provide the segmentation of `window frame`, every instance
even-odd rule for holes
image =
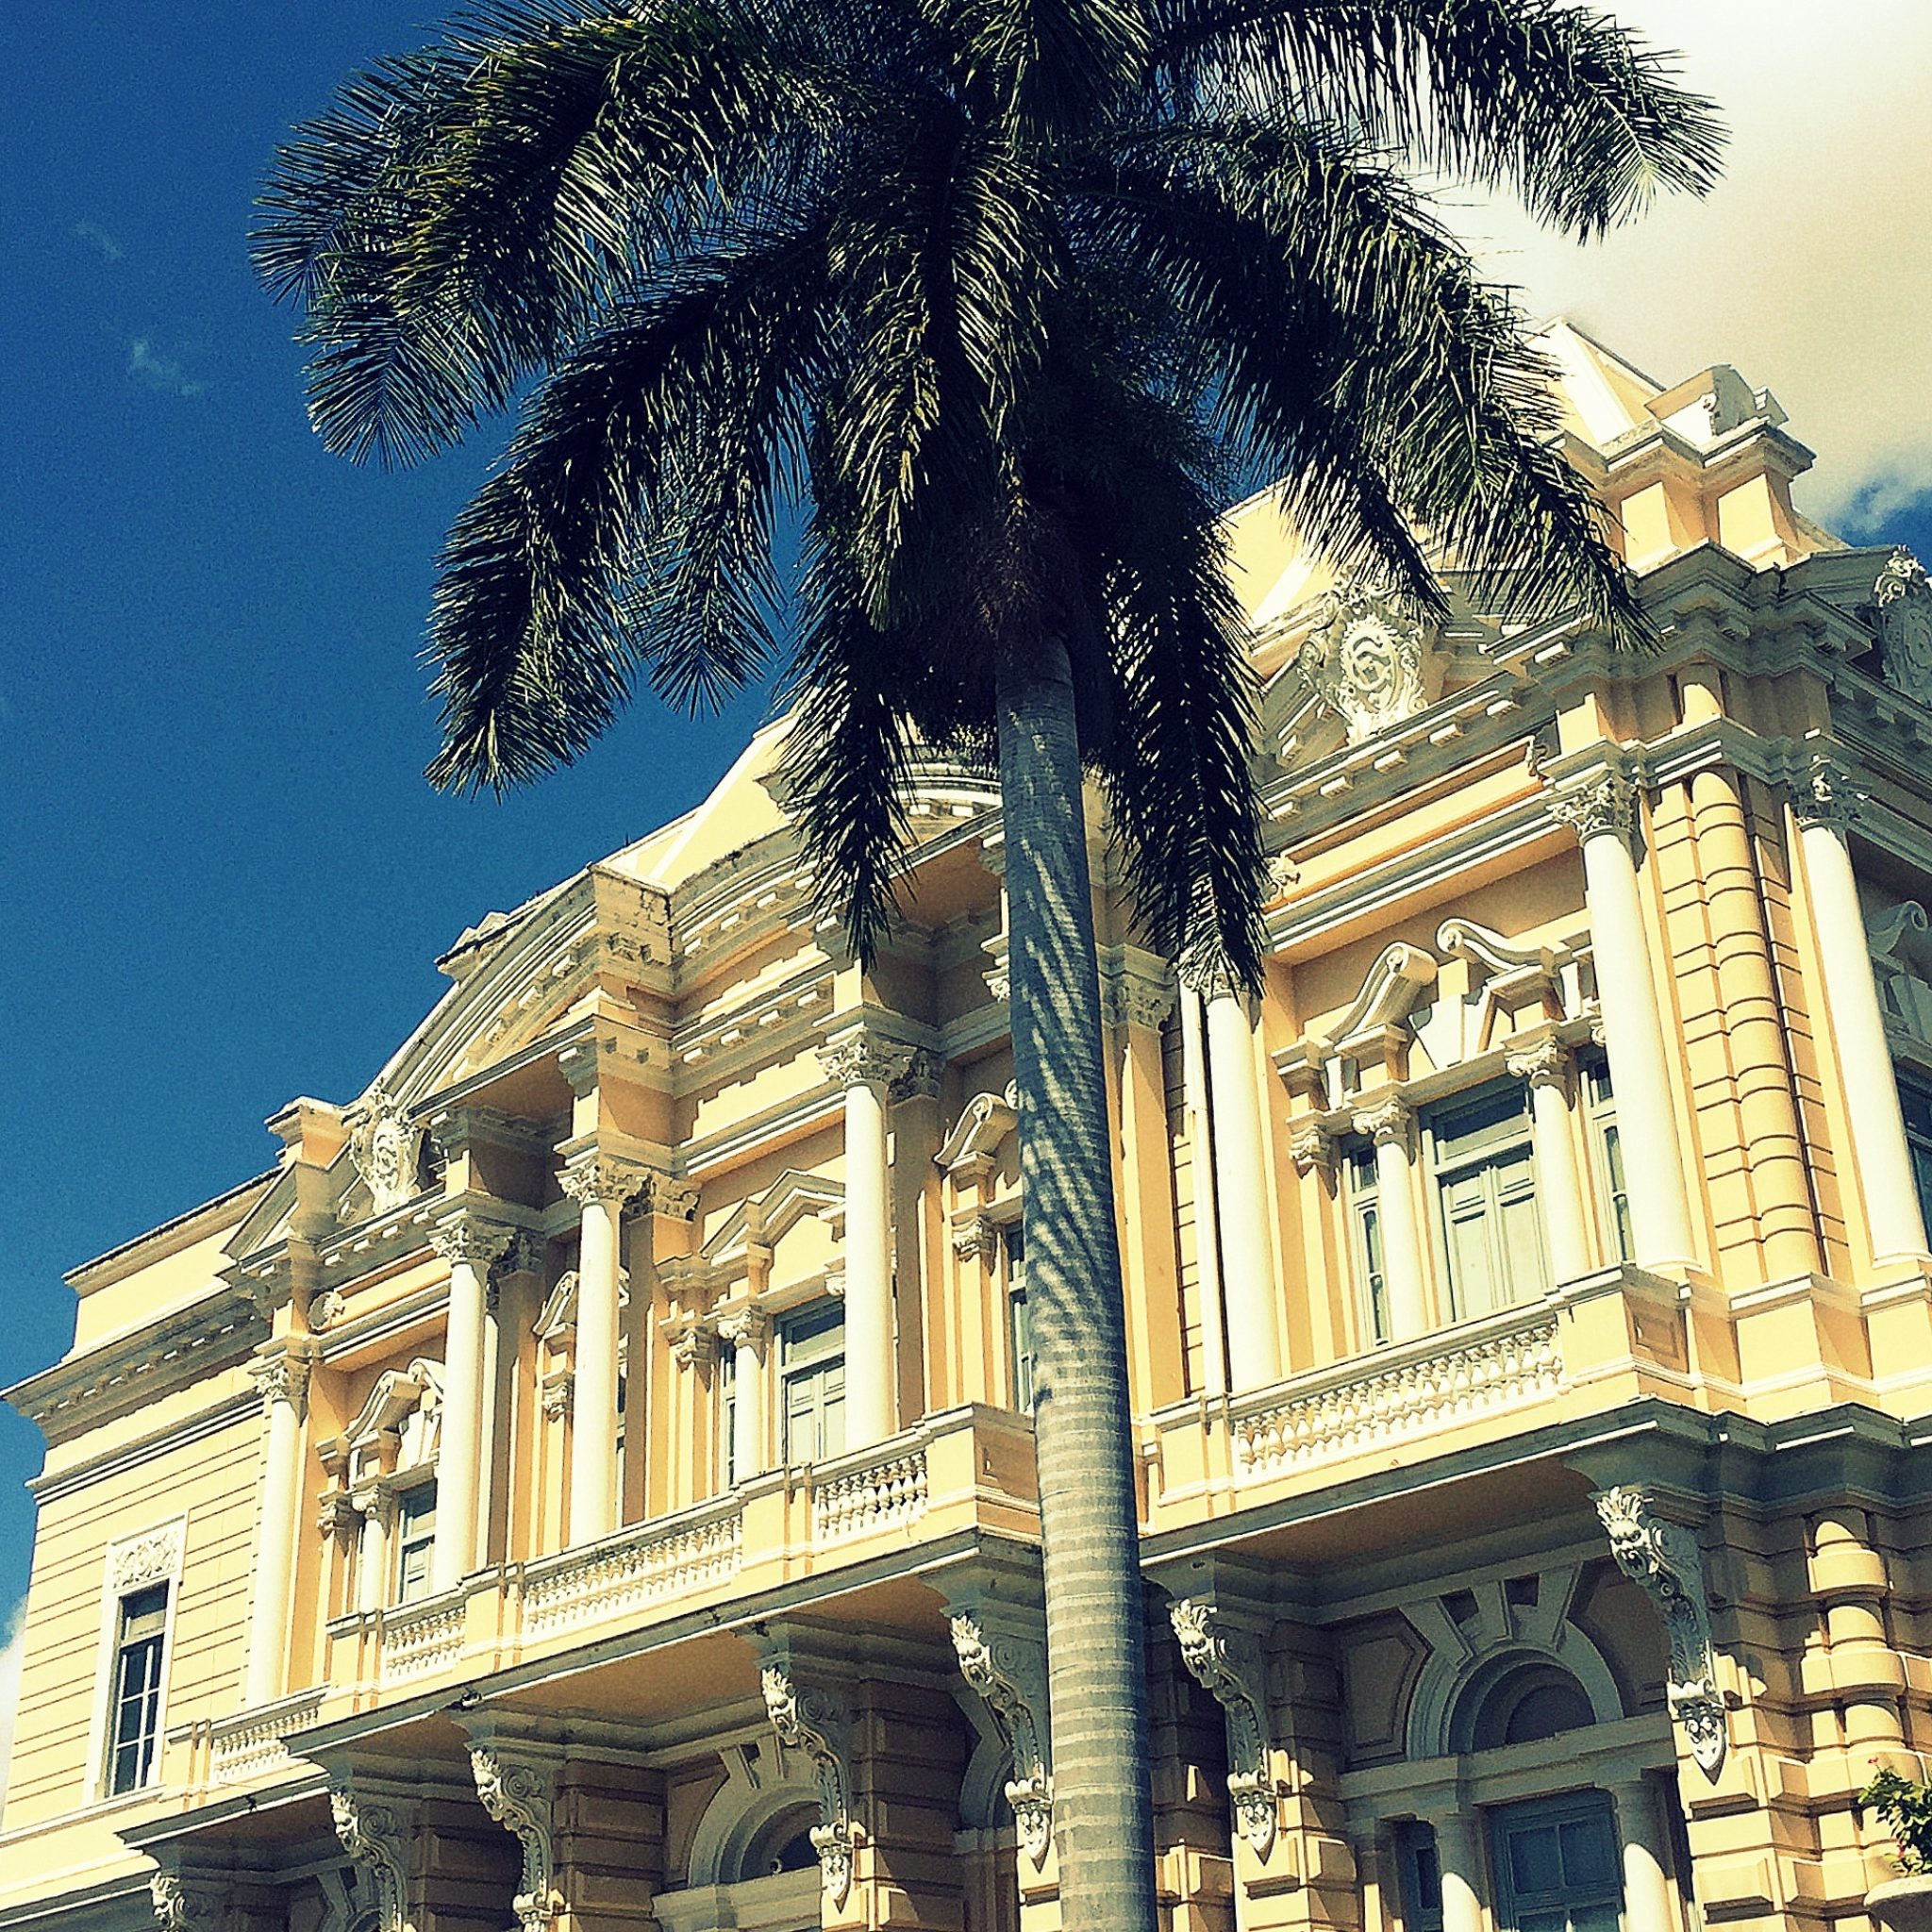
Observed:
[[[185,1513],[109,1543],[104,1552],[98,1619],[95,1676],[91,1709],[85,1789],[88,1803],[123,1803],[159,1788],[168,1720],[169,1690],[180,1599],[187,1525]],[[156,1674],[152,1746],[142,1779],[123,1790],[114,1790],[115,1722],[125,1602],[158,1585],[167,1591]]]
[[[1025,1261],[1024,1220],[1016,1218],[998,1224],[999,1257],[1003,1299],[1007,1317],[1008,1389],[1010,1408],[1017,1414],[1032,1415],[1035,1407],[1037,1353],[1033,1345]]]
[[[1593,1786],[1495,1807],[1488,1811],[1486,1839],[1491,1876],[1493,1920],[1497,1932],[1519,1932],[1524,1903],[1517,1892],[1505,1833],[1522,1824],[1559,1827],[1564,1823],[1586,1819],[1603,1826],[1610,1890],[1593,1898],[1563,1896],[1566,1918],[1574,1916],[1574,1906],[1613,1903],[1621,1932],[1627,1923],[1627,1904],[1623,1878],[1618,1824],[1609,1791]],[[1551,1910],[1552,1907],[1531,1905],[1529,1910]]]
[[[1350,1272],[1359,1332],[1370,1350],[1386,1346],[1393,1340],[1389,1309],[1386,1244],[1382,1238],[1379,1166],[1375,1146],[1367,1140],[1345,1141],[1341,1151],[1343,1199],[1347,1222]]]
[[[434,1595],[434,1554],[437,1509],[441,1501],[433,1464],[426,1476],[397,1486],[394,1491],[394,1528],[386,1593],[388,1604],[394,1609],[410,1607]],[[419,1509],[425,1492],[429,1498],[429,1528],[419,1543],[413,1545],[407,1530],[413,1504]],[[421,1547],[425,1558],[422,1590],[410,1592],[406,1566],[412,1547]]]
[[[1545,1187],[1536,1156],[1529,1091],[1521,1081],[1485,1082],[1431,1103],[1420,1113],[1421,1152],[1432,1212],[1437,1291],[1450,1324],[1458,1324],[1528,1305],[1550,1291],[1553,1280],[1544,1202]],[[1527,1204],[1536,1239],[1536,1284],[1526,1292],[1507,1293],[1491,1307],[1473,1309],[1467,1307],[1467,1286],[1457,1284],[1446,1183],[1477,1172],[1492,1174],[1502,1157],[1523,1154],[1528,1177]],[[1452,1155],[1445,1147],[1445,1122],[1506,1101],[1514,1121],[1513,1131],[1473,1154]],[[1500,1265],[1508,1286],[1515,1286],[1505,1217],[1509,1203],[1493,1184],[1487,1191],[1484,1219],[1490,1224],[1491,1259]]]
[[[1634,1234],[1630,1218],[1627,1165],[1623,1157],[1612,1074],[1606,1056],[1592,1055],[1581,1059],[1577,1070],[1581,1100],[1590,1145],[1591,1173],[1596,1206],[1597,1233],[1607,1266],[1629,1265],[1634,1259]]]
[[[826,1297],[788,1311],[776,1324],[778,1428],[781,1464],[791,1468],[802,1468],[835,1459],[844,1453],[847,1352],[843,1298]],[[791,1390],[795,1382],[828,1374],[835,1359],[840,1373],[840,1443],[822,1455],[800,1459],[793,1455]],[[830,1333],[835,1324],[825,1318],[836,1310],[838,1346],[796,1363],[791,1358],[808,1324],[819,1324],[809,1339]],[[816,1410],[822,1435],[825,1406],[821,1402]]]

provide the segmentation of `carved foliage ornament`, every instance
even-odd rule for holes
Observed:
[[[1652,1598],[1665,1622],[1671,1643],[1671,1666],[1667,1700],[1673,1716],[1683,1725],[1695,1761],[1715,1783],[1727,1750],[1724,1705],[1717,1688],[1700,1547],[1691,1530],[1656,1515],[1648,1493],[1639,1486],[1618,1486],[1601,1492],[1594,1501],[1619,1568]]]
[[[376,1932],[414,1932],[408,1915],[408,1824],[398,1806],[376,1802],[338,1784],[330,1790],[330,1805],[335,1830],[350,1859],[371,1878],[375,1896]]]
[[[562,1191],[581,1206],[594,1201],[617,1210],[644,1186],[647,1176],[639,1169],[606,1156],[591,1155],[580,1158],[564,1168],[558,1178]]]
[[[1889,682],[1920,701],[1932,701],[1932,584],[1924,566],[1907,548],[1895,547],[1874,586],[1873,607],[1881,641],[1883,672]]]
[[[517,1242],[517,1229],[464,1213],[436,1225],[429,1238],[433,1251],[451,1265],[465,1264],[485,1273],[512,1251]]]
[[[1432,701],[1431,674],[1435,669],[1435,633],[1406,612],[1397,599],[1357,582],[1341,586],[1324,600],[1317,625],[1299,655],[1298,667],[1323,703],[1342,720],[1350,743],[1359,742],[1422,710]]]
[[[888,1087],[909,1076],[920,1055],[911,1045],[868,1033],[858,1033],[829,1043],[818,1052],[819,1062],[828,1077],[844,1090],[866,1085]]]
[[[563,1908],[564,1899],[556,1886],[552,1819],[556,1790],[556,1773],[551,1765],[508,1760],[498,1746],[473,1745],[470,1756],[479,1799],[490,1816],[517,1838],[523,1856],[520,1888],[511,1904],[519,1924],[527,1932],[544,1932]]]
[[[761,1687],[768,1716],[782,1745],[804,1753],[812,1765],[819,1798],[821,1821],[808,1835],[821,1863],[823,1890],[834,1909],[843,1907],[853,1882],[857,1833],[852,1814],[851,1783],[844,1757],[849,1723],[837,1700],[824,1691],[801,1692],[786,1667],[770,1663],[761,1671]]]
[[[1270,1763],[1272,1739],[1267,1715],[1264,1662],[1251,1634],[1228,1624],[1211,1602],[1186,1598],[1172,1606],[1170,1617],[1189,1673],[1224,1706],[1230,1768],[1227,1782],[1239,1829],[1257,1857],[1265,1861],[1274,1845],[1277,1826],[1277,1790]]]
[[[963,1676],[989,1707],[1009,1751],[1014,1774],[1004,1792],[1014,1813],[1022,1846],[1038,1869],[1044,1865],[1052,1832],[1052,1780],[1042,1724],[1046,1709],[1043,1646],[1003,1634],[990,1639],[976,1618],[964,1612],[950,1618],[951,1636]]]
[[[115,1594],[123,1594],[157,1581],[170,1580],[179,1573],[183,1548],[184,1525],[178,1521],[109,1546],[108,1557],[108,1586]]]
[[[1629,843],[1637,823],[1637,790],[1627,772],[1614,767],[1593,779],[1552,794],[1548,808],[1554,818],[1574,830],[1581,843],[1599,836],[1615,836]]]
[[[1866,794],[1857,790],[1849,768],[1828,751],[1814,752],[1793,791],[1793,812],[1801,826],[1823,825],[1842,834],[1855,820],[1866,802]],[[1927,684],[1928,694],[1932,694],[1932,684]]]
[[[163,1871],[153,1875],[149,1886],[156,1920],[164,1932],[215,1932],[223,1924],[225,1886],[221,1881]]]
[[[350,1116],[350,1157],[357,1173],[371,1193],[375,1213],[384,1214],[416,1197],[424,1128],[406,1120],[404,1109],[379,1079]]]

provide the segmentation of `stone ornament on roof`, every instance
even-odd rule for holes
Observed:
[[[1883,675],[1895,688],[1923,702],[1932,702],[1932,583],[1924,567],[1908,548],[1895,547],[1874,585],[1873,608],[1880,639]]]
[[[419,1193],[418,1178],[424,1128],[406,1120],[404,1108],[378,1079],[350,1115],[350,1156],[357,1173],[370,1191],[375,1213],[380,1215],[404,1205]]]
[[[1352,581],[1328,593],[1319,608],[1316,624],[1299,656],[1298,668],[1323,703],[1342,720],[1350,743],[1358,743],[1423,710],[1434,699],[1432,686],[1440,683],[1435,627],[1417,621],[1394,595]]]

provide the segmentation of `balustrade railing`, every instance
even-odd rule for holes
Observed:
[[[929,1475],[926,1448],[923,1445],[897,1451],[875,1461],[814,1475],[812,1490],[813,1542],[823,1545],[912,1522],[926,1512]]]
[[[660,1521],[525,1565],[523,1602],[525,1629],[533,1635],[607,1618],[734,1574],[741,1562],[742,1511],[735,1499],[705,1505],[682,1519]]]

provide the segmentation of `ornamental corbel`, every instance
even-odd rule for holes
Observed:
[[[787,1662],[772,1661],[761,1669],[761,1688],[768,1716],[782,1745],[804,1754],[812,1766],[820,1808],[820,1823],[808,1834],[822,1868],[822,1888],[833,1908],[841,1910],[850,1893],[858,1831],[852,1809],[852,1786],[847,1758],[850,1721],[842,1704],[828,1691],[800,1690]]]
[[[978,1616],[965,1611],[950,1617],[950,1632],[962,1676],[986,1704],[1009,1752],[1013,1774],[1003,1789],[1016,1819],[1021,1844],[1037,1870],[1042,1868],[1051,1843],[1053,1794],[1050,1758],[1047,1746],[1047,1705],[1044,1645],[1008,1632],[988,1633]]]
[[[149,1890],[156,1920],[164,1932],[218,1932],[225,1922],[229,1884],[214,1876],[162,1870],[150,1878]]]
[[[1392,1097],[1355,1112],[1352,1121],[1354,1131],[1369,1140],[1377,1148],[1393,1143],[1407,1152],[1410,1145],[1415,1117],[1413,1108],[1399,1097]]]
[[[1572,1061],[1571,1051],[1554,1036],[1546,1036],[1533,1043],[1506,1055],[1505,1064],[1509,1075],[1526,1083],[1531,1091],[1547,1086],[1567,1093]]]
[[[962,1260],[976,1258],[990,1266],[997,1257],[1000,1244],[1000,1226],[990,1214],[977,1212],[956,1218],[952,1231],[951,1242],[954,1254]]]
[[[1326,1170],[1333,1161],[1336,1137],[1333,1129],[1320,1119],[1299,1118],[1290,1123],[1290,1153],[1297,1170],[1305,1175],[1318,1169]]]
[[[704,1323],[692,1323],[673,1337],[671,1346],[672,1359],[680,1370],[691,1370],[711,1363],[716,1359],[718,1349],[718,1336],[715,1328]]]
[[[1173,1604],[1169,1616],[1189,1672],[1224,1707],[1229,1763],[1227,1784],[1239,1830],[1259,1859],[1267,1859],[1274,1847],[1277,1832],[1278,1789],[1271,1765],[1273,1740],[1266,1696],[1264,1661],[1252,1633],[1230,1624],[1212,1601],[1191,1597]]]
[[[556,1922],[565,1904],[556,1882],[553,1820],[558,1769],[552,1758],[520,1751],[511,1740],[472,1744],[470,1757],[479,1800],[490,1816],[516,1838],[522,1851],[522,1877],[511,1906],[523,1932],[542,1932]]]
[[[410,1822],[402,1805],[377,1799],[344,1783],[334,1783],[329,1793],[334,1830],[352,1862],[368,1877],[375,1895],[376,1932],[414,1932],[408,1911]]]
[[[1593,1499],[1620,1570],[1650,1596],[1665,1622],[1672,1648],[1667,1702],[1673,1717],[1684,1727],[1693,1758],[1714,1784],[1728,1749],[1725,1707],[1716,1682],[1714,1648],[1709,1626],[1701,1547],[1690,1529],[1657,1515],[1650,1493],[1639,1485],[1611,1487]]]

